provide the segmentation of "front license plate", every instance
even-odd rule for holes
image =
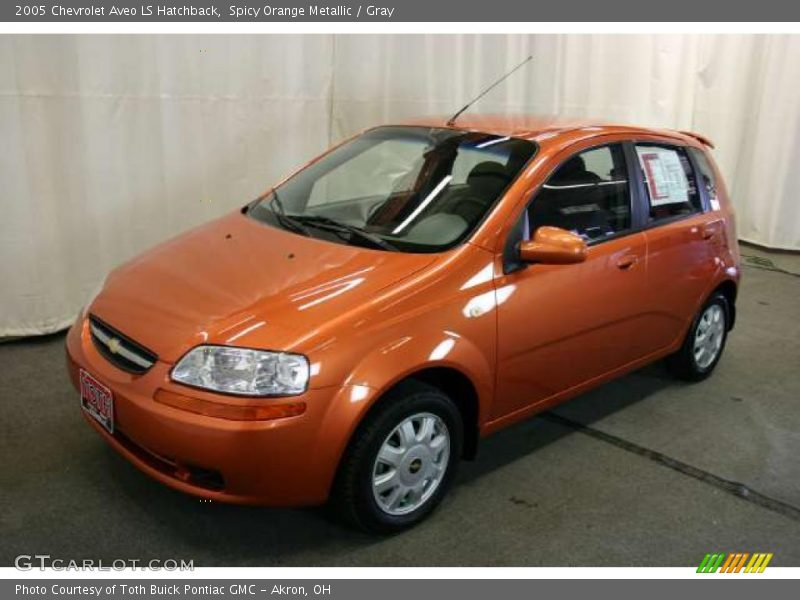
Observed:
[[[108,432],[113,434],[114,430],[114,415],[113,396],[111,390],[83,369],[80,369],[80,384],[81,404],[83,409],[105,428]]]

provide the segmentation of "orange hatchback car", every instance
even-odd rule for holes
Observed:
[[[725,188],[702,136],[676,131],[519,118],[473,117],[453,127],[438,119],[373,128],[330,150],[240,210],[163,243],[111,272],[67,336],[68,362],[87,422],[114,448],[145,473],[176,489],[215,501],[281,506],[331,504],[351,522],[370,531],[393,532],[417,523],[436,507],[452,482],[458,461],[475,453],[479,438],[664,356],[682,379],[699,380],[709,375],[718,362],[733,323],[740,270],[733,216]]]

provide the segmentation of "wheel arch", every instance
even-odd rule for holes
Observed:
[[[435,388],[450,398],[454,403],[461,414],[464,427],[464,440],[462,457],[468,459],[474,458],[477,451],[480,430],[479,423],[480,402],[477,389],[468,376],[460,370],[451,366],[432,366],[423,368],[406,375],[384,392],[380,397],[385,397],[402,385],[411,384],[418,382]],[[377,398],[370,410],[380,404],[381,398]]]
[[[738,286],[733,280],[727,279],[716,286],[709,297],[717,293],[721,293],[726,298],[730,314],[729,317],[728,331],[732,330],[734,326],[736,318],[736,306],[735,304],[738,292]]]
[[[474,382],[467,373],[455,366],[442,364],[420,365],[416,368],[399,373],[397,377],[379,387],[355,386],[365,397],[361,408],[351,413],[351,426],[344,440],[338,460],[340,464],[361,427],[374,413],[382,408],[386,403],[391,401],[392,396],[406,388],[410,390],[421,384],[432,387],[449,397],[455,404],[461,414],[464,427],[464,441],[462,457],[469,459],[475,456],[480,435],[480,394]]]
[[[461,415],[464,428],[464,436],[461,457],[465,459],[472,459],[476,455],[478,442],[480,435],[480,402],[478,390],[468,375],[453,366],[435,365],[422,367],[405,373],[379,390],[357,385],[347,386],[341,389],[338,399],[342,401],[338,406],[350,415],[343,418],[350,423],[350,429],[340,441],[339,450],[336,454],[335,461],[327,471],[329,477],[326,487],[330,493],[341,473],[342,466],[353,443],[362,427],[374,413],[391,400],[392,394],[407,386],[411,388],[416,385],[422,384],[436,388],[453,400]],[[363,406],[359,409],[354,408],[352,400],[356,391],[358,396],[365,394]],[[337,419],[339,423],[343,425],[342,419]],[[330,427],[323,428],[330,433]]]

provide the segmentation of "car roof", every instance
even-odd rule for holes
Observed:
[[[540,141],[567,133],[574,138],[582,138],[608,134],[628,134],[634,137],[638,135],[653,135],[675,139],[694,146],[705,145],[713,148],[713,143],[706,137],[696,133],[663,128],[646,127],[612,123],[602,120],[586,118],[573,118],[554,115],[528,115],[524,114],[504,115],[471,113],[461,115],[452,127],[447,124],[450,116],[434,116],[417,118],[398,124],[435,127],[448,127],[468,131],[473,131]]]

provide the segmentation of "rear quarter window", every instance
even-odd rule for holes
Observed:
[[[712,209],[719,209],[717,190],[717,182],[715,173],[710,161],[705,152],[696,148],[690,148],[689,151],[695,160],[699,170],[699,176],[708,196],[708,199]]]

